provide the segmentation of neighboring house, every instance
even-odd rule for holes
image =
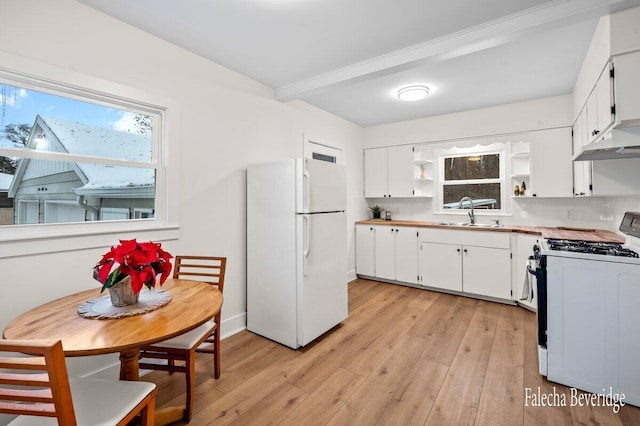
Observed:
[[[9,189],[9,196],[14,198],[15,224],[92,221],[97,220],[111,220],[152,217],[154,212],[155,176],[153,169],[133,168],[96,164],[30,159],[23,158],[18,165],[15,177]],[[150,161],[151,141],[147,136],[117,131],[51,118],[37,116],[26,148],[36,150],[144,161]]]
[[[8,196],[9,189],[13,180],[14,175],[4,173],[0,173],[0,225],[4,225],[13,224],[13,199]]]

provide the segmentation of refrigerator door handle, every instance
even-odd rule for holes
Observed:
[[[310,178],[310,174],[306,166],[306,161],[305,161],[303,173],[304,183],[304,200],[303,211],[305,212],[309,211],[310,207],[310,191],[311,185]]]
[[[308,276],[307,272],[308,270],[308,260],[310,252],[310,229],[309,218],[306,214],[303,217],[303,226],[304,228],[303,232],[304,246],[303,257],[304,255],[303,264],[303,272],[304,276]]]

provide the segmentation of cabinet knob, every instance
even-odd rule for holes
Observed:
[[[400,229],[396,229],[395,232],[398,232],[399,230]]]
[[[463,250],[465,254],[466,253],[469,251],[466,249]]]
[[[461,249],[458,248],[457,251],[459,254],[461,251]]]

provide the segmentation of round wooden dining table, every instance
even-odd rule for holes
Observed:
[[[172,299],[168,304],[152,311],[138,315],[113,319],[90,319],[82,317],[78,314],[78,307],[88,300],[100,297],[100,287],[67,296],[39,306],[21,315],[9,323],[3,333],[4,339],[61,339],[65,356],[71,357],[96,355],[120,352],[120,380],[139,380],[138,362],[140,349],[148,345],[172,338],[195,328],[213,318],[221,309],[223,297],[220,291],[213,286],[203,282],[177,279],[168,279],[161,288],[171,293]]]

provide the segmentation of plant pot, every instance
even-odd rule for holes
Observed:
[[[373,218],[376,219],[380,219],[381,217],[381,212],[373,212],[372,215],[373,213]]]
[[[119,282],[108,288],[111,302],[113,306],[118,307],[122,307],[127,306],[134,305],[138,303],[139,293],[135,295],[131,287],[131,277],[127,276]]]

